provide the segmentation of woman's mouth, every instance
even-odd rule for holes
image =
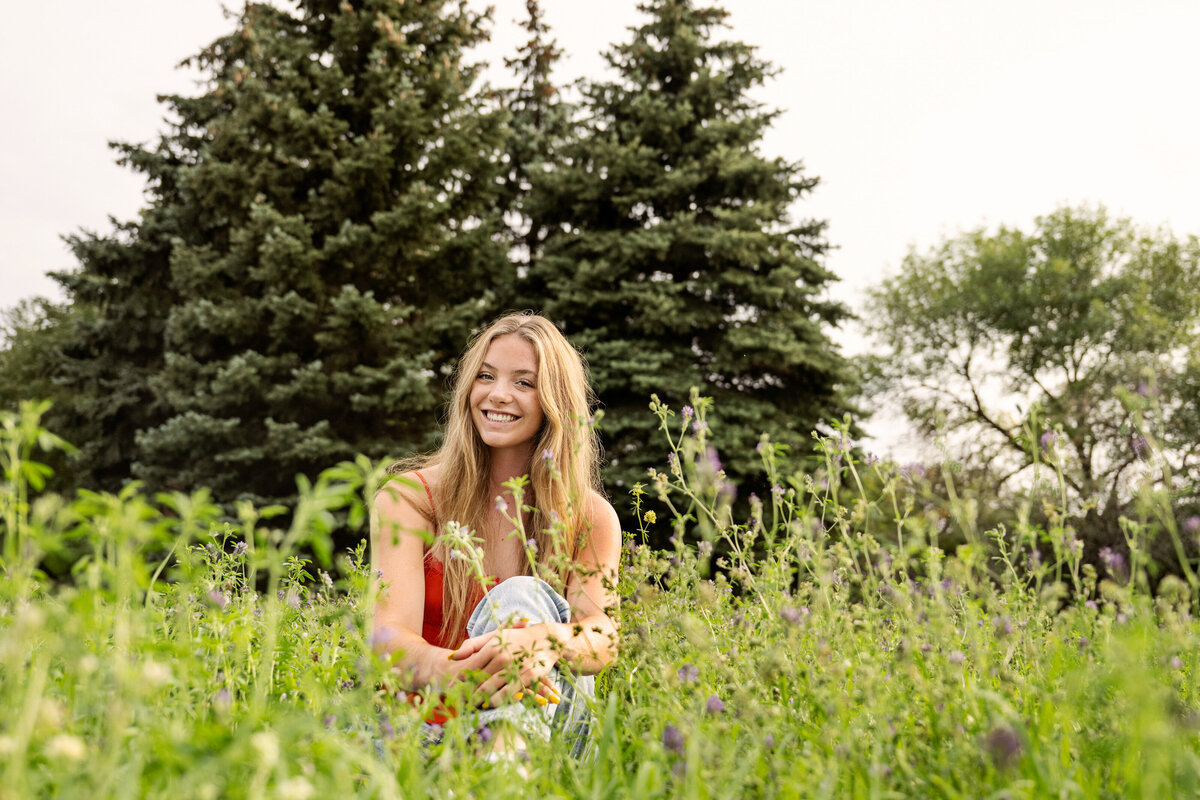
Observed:
[[[484,410],[483,414],[489,421],[501,423],[516,421],[518,417],[507,413],[488,410]]]

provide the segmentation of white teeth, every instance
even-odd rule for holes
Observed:
[[[508,422],[517,419],[515,416],[499,412],[490,411],[486,411],[485,414],[489,420],[500,422]]]

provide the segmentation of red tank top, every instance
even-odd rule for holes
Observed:
[[[422,638],[432,645],[448,648],[456,648],[466,637],[465,629],[455,634],[443,636],[444,576],[444,564],[433,555],[432,551],[427,551],[424,558],[424,609],[422,627]],[[413,471],[424,487],[435,517],[436,508],[430,486],[420,471]],[[483,596],[483,591],[477,587],[472,600],[477,603]]]
[[[424,606],[422,628],[422,638],[431,645],[452,649],[457,647],[466,637],[465,629],[454,635],[443,636],[444,572],[444,564],[433,555],[432,551],[427,551],[424,558],[423,566],[425,587],[424,592]],[[427,713],[426,721],[435,724],[443,724],[450,718],[455,716],[454,711],[440,704]],[[431,490],[427,481],[419,471],[413,471],[424,486],[433,512],[436,518],[436,508]],[[419,706],[420,697],[414,693],[409,700]],[[477,588],[475,602],[482,598],[483,592]]]

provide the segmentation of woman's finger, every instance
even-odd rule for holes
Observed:
[[[548,677],[543,677],[534,684],[537,698],[551,704],[556,704],[561,702],[561,697],[553,683]]]

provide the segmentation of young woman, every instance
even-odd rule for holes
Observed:
[[[552,730],[565,728],[577,753],[585,743],[594,675],[616,657],[617,629],[612,617],[621,538],[617,515],[598,490],[598,446],[588,422],[590,393],[582,358],[552,323],[534,314],[512,314],[495,321],[471,343],[458,364],[443,446],[431,455],[392,466],[408,480],[391,483],[376,498],[372,556],[383,583],[374,617],[375,640],[383,651],[394,654],[401,688],[413,692],[470,682],[480,726],[510,720],[523,733],[549,737]],[[481,540],[482,568],[451,548],[456,523]],[[528,475],[521,503],[504,484]]]

